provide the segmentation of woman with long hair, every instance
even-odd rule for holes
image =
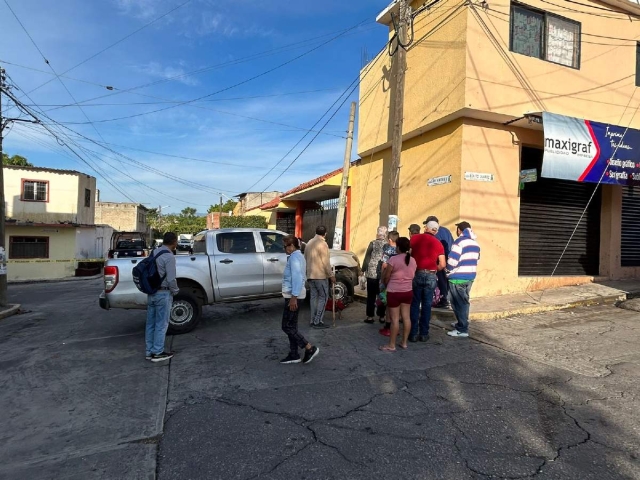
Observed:
[[[417,267],[416,261],[410,256],[410,240],[406,237],[400,237],[396,243],[397,255],[390,257],[384,270],[382,282],[387,286],[387,306],[391,324],[389,343],[379,347],[383,352],[396,352],[396,341],[399,331],[399,322],[401,316],[403,320],[403,333],[400,347],[406,349],[411,326],[410,309],[413,298],[413,292],[412,283]]]

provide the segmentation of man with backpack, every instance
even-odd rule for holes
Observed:
[[[176,260],[173,252],[177,249],[178,239],[176,234],[172,232],[166,232],[163,238],[163,245],[155,250],[149,260],[156,263],[157,275],[155,282],[150,279],[152,284],[158,281],[159,285],[154,293],[148,293],[156,289],[154,285],[147,287],[148,295],[146,332],[146,359],[155,363],[168,360],[173,357],[173,353],[164,351],[166,333],[169,323],[170,314],[173,298],[179,291],[176,278]],[[153,270],[153,266],[147,270]]]

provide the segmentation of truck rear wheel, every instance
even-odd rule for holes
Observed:
[[[182,291],[173,298],[173,303],[171,309],[169,322],[168,333],[172,335],[186,333],[194,329],[201,317],[202,313],[202,308],[196,297],[188,293]]]

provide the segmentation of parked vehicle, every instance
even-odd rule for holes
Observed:
[[[147,256],[149,251],[147,243],[146,234],[139,232],[114,232],[112,235],[110,249],[108,253],[108,258],[120,258],[143,257]]]
[[[204,231],[194,237],[193,254],[176,256],[179,294],[174,297],[170,317],[169,332],[173,334],[188,332],[197,325],[204,305],[279,297],[281,293],[282,278],[287,259],[282,240],[286,233],[263,229],[237,228]],[[132,270],[139,260],[134,258],[126,259],[108,259],[104,269],[105,289],[98,302],[102,308],[145,309],[148,297],[137,289],[132,278]],[[351,296],[358,281],[359,261],[355,253],[339,250],[330,250],[331,263],[336,269],[335,298],[341,299]]]
[[[177,251],[186,251],[190,253],[190,254],[193,253],[192,247],[193,245],[192,240],[184,238],[180,238],[178,242],[177,249]]]

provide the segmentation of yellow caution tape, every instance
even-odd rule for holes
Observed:
[[[104,262],[108,259],[100,258],[94,258],[90,259],[14,259],[10,259],[6,262],[10,264],[39,263],[60,263],[83,262]]]

